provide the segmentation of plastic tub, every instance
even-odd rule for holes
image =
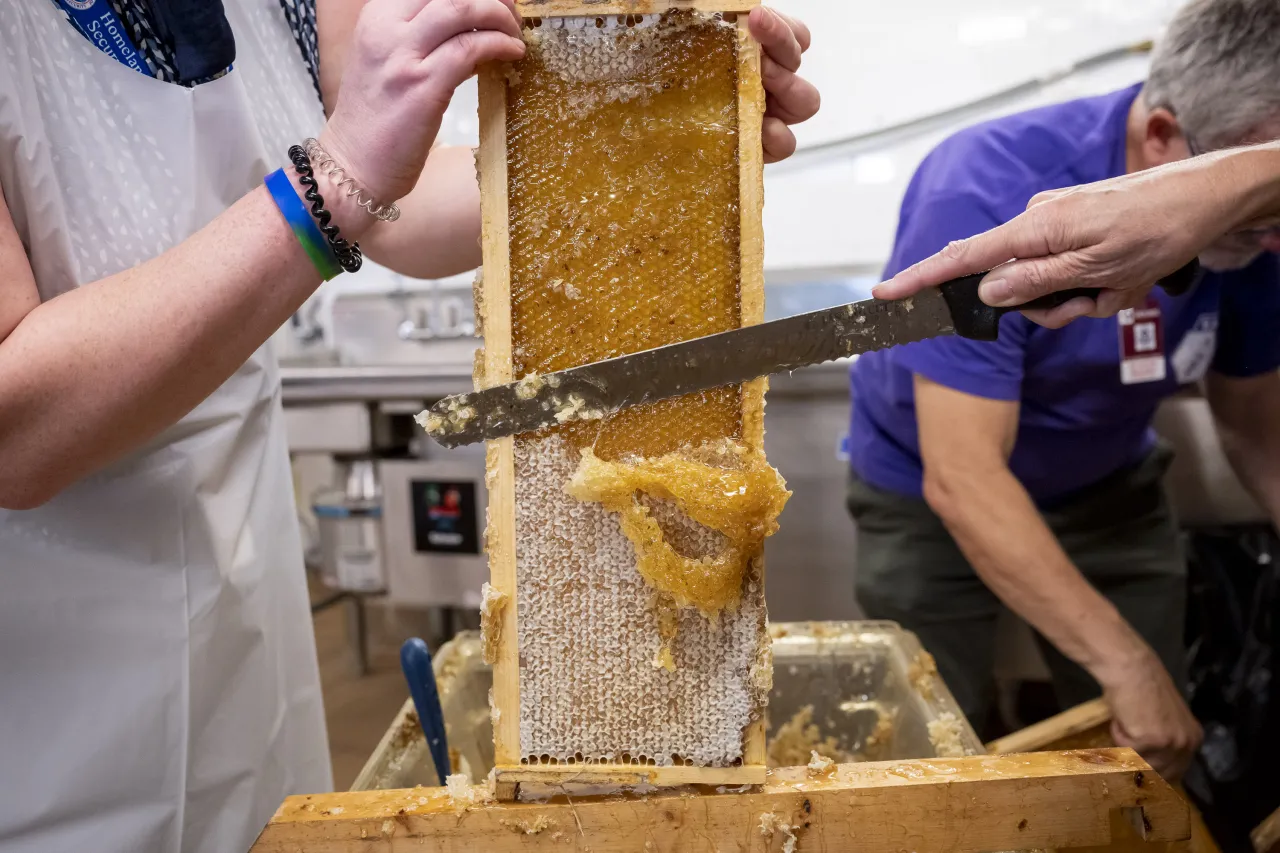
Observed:
[[[933,667],[932,659],[921,647],[915,635],[890,622],[817,622],[772,624],[774,679],[768,712],[771,765],[808,763],[813,749],[836,761],[899,760],[984,753],[982,745]],[[435,656],[434,663],[455,772],[466,772],[474,781],[485,778],[493,766],[492,728],[487,701],[493,675],[482,659],[479,633],[466,631],[444,645]],[[353,791],[439,785],[411,701],[406,703],[352,787]]]

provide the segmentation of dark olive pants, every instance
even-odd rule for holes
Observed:
[[[858,528],[856,582],[857,599],[869,618],[891,620],[914,632],[937,661],[939,672],[974,726],[982,726],[994,700],[993,664],[997,621],[1002,605],[971,567],[939,519],[923,501],[879,490],[853,477],[846,502]],[[1183,630],[1186,601],[1186,567],[1176,524],[1162,480],[1172,454],[1161,446],[1133,469],[1123,471],[1042,515],[1076,566],[1155,650],[1181,686],[1184,682]],[[1036,635],[1051,673],[1058,701],[1065,709],[1098,696],[1101,690],[1091,675]],[[990,520],[994,535],[1002,535],[1000,518]]]

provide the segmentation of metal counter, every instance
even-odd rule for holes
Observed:
[[[367,403],[385,401],[433,401],[445,396],[470,391],[472,387],[471,364],[447,363],[437,365],[391,366],[281,367],[282,398],[285,406],[336,403]]]

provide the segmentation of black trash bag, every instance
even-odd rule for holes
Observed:
[[[1187,629],[1190,707],[1205,729],[1205,741],[1183,783],[1201,810],[1207,825],[1225,853],[1253,853],[1248,833],[1280,805],[1276,768],[1280,766],[1280,629],[1280,539],[1270,525],[1190,532],[1188,542],[1189,587]]]

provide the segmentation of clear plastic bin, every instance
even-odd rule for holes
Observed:
[[[776,767],[808,763],[810,748],[840,762],[897,760],[982,754],[985,750],[914,634],[900,628],[895,622],[839,622],[781,623],[769,627],[773,641],[774,675],[768,710],[770,763]]]
[[[774,683],[768,711],[771,763],[808,763],[812,748],[837,761],[898,760],[984,753],[983,747],[914,635],[889,622],[826,622],[773,624]],[[434,662],[454,770],[477,780],[489,775],[494,759],[488,700],[493,675],[482,659],[479,633],[466,631],[441,647]],[[354,784],[353,791],[440,784],[410,701],[406,703]]]

